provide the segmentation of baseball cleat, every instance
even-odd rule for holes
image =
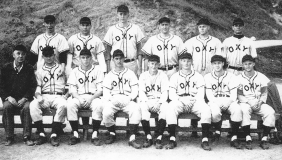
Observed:
[[[251,150],[252,150],[252,141],[250,140],[246,142],[246,149]]]
[[[14,139],[12,138],[7,138],[5,144],[5,146],[10,146],[14,143]]]
[[[210,148],[208,141],[205,141],[201,143],[201,147],[205,150],[210,151],[211,150],[211,146]]]
[[[137,143],[136,140],[131,140],[133,141],[129,141],[128,144],[130,146],[134,147],[136,149],[141,149],[142,147],[142,145]]]
[[[38,136],[40,137],[34,142],[36,146],[37,145],[41,145],[47,142],[47,138],[42,136]]]
[[[191,135],[191,138],[199,138],[199,136],[197,132],[195,131],[193,131]]]
[[[162,149],[163,148],[162,141],[158,139],[155,141],[155,145],[156,149]]]
[[[57,137],[51,137],[50,140],[51,145],[56,147],[59,146],[59,142]]]
[[[70,138],[69,145],[74,145],[80,142],[80,138],[78,138],[74,136],[73,136]]]
[[[153,140],[151,139],[146,139],[146,140],[143,145],[143,148],[147,148],[151,146],[153,144]]]
[[[165,147],[167,149],[174,149],[177,145],[177,143],[175,141],[171,140],[169,142]]]
[[[101,140],[100,139],[96,137],[97,138],[92,138],[91,141],[92,144],[96,146],[101,146]]]
[[[214,142],[215,141],[219,141],[221,135],[216,133],[213,135],[212,141]]]
[[[233,147],[237,149],[242,149],[242,145],[241,145],[239,140],[238,139],[234,139],[234,140],[230,142],[231,147]]]
[[[269,148],[269,146],[267,141],[261,141],[259,146],[264,150],[270,149]]]
[[[24,137],[24,143],[28,146],[33,146],[34,144],[34,142],[27,137]]]
[[[105,144],[111,144],[115,142],[116,137],[117,136],[113,135],[110,134],[107,138],[105,142]]]

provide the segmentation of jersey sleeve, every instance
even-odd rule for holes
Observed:
[[[105,77],[103,81],[103,87],[104,87],[110,90],[112,89],[112,85],[111,82],[112,84],[112,79],[110,73],[108,73]]]
[[[103,70],[99,69],[97,72],[97,89],[98,91],[102,91],[103,83],[102,85],[104,78],[104,74]]]
[[[72,35],[68,40],[69,50],[72,55],[74,55],[74,49],[75,51],[74,47],[74,44],[73,39],[74,39]]]
[[[228,41],[229,40],[225,39],[222,44],[222,54],[221,55],[226,58],[227,58],[227,51],[228,49],[227,47],[228,43],[227,45]]]
[[[136,40],[137,44],[140,43],[141,43],[145,36],[144,35],[142,31],[138,25],[137,27],[137,31]]]
[[[37,86],[42,87],[42,80],[40,72],[39,73],[40,70],[36,71],[35,73],[37,84]]]
[[[239,86],[239,82],[238,77],[233,74],[232,74],[229,81],[229,89],[231,90],[236,89],[236,91]],[[232,73],[227,73],[230,74]]]
[[[205,82],[203,76],[201,74],[197,74],[197,88],[205,87]]]
[[[39,36],[37,36],[35,40],[33,42],[31,48],[31,52],[38,55],[39,53]]]
[[[145,83],[145,77],[144,73],[146,72],[143,72],[140,76],[138,82],[139,88],[139,92],[145,92],[145,86],[146,88]]]
[[[222,42],[218,39],[216,37],[216,47],[215,45],[216,49],[216,53],[214,54],[219,55],[220,55],[224,57],[226,56],[223,55],[222,48]]]
[[[142,48],[141,51],[142,49],[142,53],[143,52],[147,55],[152,55],[152,45],[153,43],[152,38],[153,37],[149,38]]]
[[[257,58],[257,53],[256,48],[254,44],[254,41],[250,40],[251,41],[250,50],[251,53],[250,53],[253,58]]]
[[[162,79],[161,84],[161,92],[168,91],[169,89],[169,84],[170,86],[169,81],[169,80],[166,74],[164,73],[163,72],[161,79]]]
[[[172,75],[169,81],[169,87],[171,88],[175,88],[173,89],[177,90],[177,78],[176,73]],[[177,73],[178,73],[178,72],[177,71]]]
[[[110,27],[107,32],[104,38],[104,41],[107,45],[112,46],[113,44],[113,42],[112,37],[113,39],[112,27]]]
[[[103,54],[103,53],[105,50],[105,48],[102,42],[98,37],[97,40],[97,41],[95,49],[96,54],[99,54],[97,55],[102,54]]]
[[[181,38],[179,36],[178,39],[178,47],[179,45],[178,51],[178,55],[180,55],[186,51],[185,45],[184,44]]]
[[[134,72],[133,71],[129,72],[130,74],[130,86],[138,85],[138,79]]]
[[[267,87],[267,86],[270,81],[265,75],[261,74],[261,79],[260,77],[261,83],[261,87]]]
[[[69,50],[69,46],[67,41],[65,37],[63,36],[61,36],[58,47],[58,52],[61,53],[65,51],[68,51]]]
[[[194,50],[192,40],[191,39],[193,38],[189,39],[184,43],[185,48],[187,52],[193,55],[193,48]]]
[[[73,69],[70,74],[69,79],[68,77],[67,84],[70,85],[74,85],[75,87],[76,83],[76,80],[75,69]]]

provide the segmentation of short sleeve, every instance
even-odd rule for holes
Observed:
[[[67,82],[67,84],[71,85],[76,86],[76,79],[75,70],[74,68],[71,72]]]
[[[184,44],[181,38],[179,36],[178,39],[179,42],[178,43],[179,46],[178,51],[178,55],[180,55],[186,51],[185,45]]]
[[[43,87],[42,86],[42,79],[40,73],[39,75],[39,71],[36,71],[35,76],[36,76],[37,86]]]
[[[138,79],[134,72],[132,70],[130,73],[130,86],[138,85]]]
[[[152,55],[152,43],[153,45],[152,41],[152,37],[150,38],[149,38],[142,48],[142,52],[143,52],[147,55]]]
[[[138,81],[139,87],[139,91],[145,92],[145,73],[147,72],[143,72],[140,76]]]
[[[210,72],[208,75],[207,73],[204,77],[206,89],[212,89],[212,87],[210,77]]]
[[[144,38],[145,37],[142,31],[138,25],[137,28],[137,33],[136,40],[137,44],[140,43],[141,43],[141,42]]]
[[[197,81],[197,88],[205,87],[205,82],[203,76],[199,74],[197,74],[197,78],[198,76]]]
[[[97,72],[97,90],[102,91],[103,83],[102,85],[104,78],[104,74],[102,70],[100,68]]]
[[[176,89],[177,89],[177,75],[175,74],[173,74],[170,79],[169,83],[169,87]],[[177,73],[178,73],[178,72],[177,71]]]
[[[236,76],[232,74],[229,81],[229,88],[230,90],[237,89],[239,87],[239,83],[240,83],[237,76]]]
[[[261,74],[261,79],[260,77],[261,83],[261,87],[266,87],[270,81],[265,75]]]
[[[103,81],[103,87],[110,89],[112,89],[112,84],[111,86],[112,79],[110,74],[112,73],[108,73],[105,77]]]
[[[67,41],[65,37],[61,36],[59,45],[58,46],[58,52],[61,53],[65,51],[68,51],[69,50],[69,46]]]
[[[105,48],[102,42],[99,38],[97,38],[97,42],[96,51],[94,51],[98,54],[103,53],[105,50]]]
[[[164,73],[162,73],[161,82],[161,86],[162,92],[170,90],[169,89],[169,81],[167,75]]]
[[[74,47],[73,36],[69,38],[68,41],[69,49],[71,54],[74,54]]]
[[[184,44],[186,51],[191,54],[193,53],[193,45],[191,39],[188,39]]]
[[[257,58],[257,53],[256,48],[254,44],[254,41],[250,40],[251,41],[250,44],[251,42],[250,48],[250,52],[252,53],[250,53],[253,58]]]
[[[104,38],[104,41],[107,45],[112,46],[113,44],[113,42],[112,37],[113,39],[112,34],[112,27],[110,27],[107,32]]]
[[[31,52],[38,55],[39,53],[39,36],[37,36],[35,40],[33,42],[31,48]]]

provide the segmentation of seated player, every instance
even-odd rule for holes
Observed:
[[[214,55],[211,59],[211,63],[213,68],[212,72],[205,75],[204,77],[206,85],[206,95],[208,99],[208,104],[210,107],[212,115],[212,123],[214,123],[215,133],[214,137],[218,140],[220,136],[221,132],[221,127],[222,123],[221,118],[222,112],[226,112],[230,114],[231,124],[232,131],[231,146],[240,149],[241,147],[240,142],[237,138],[239,127],[241,123],[242,119],[242,112],[240,107],[237,102],[237,91],[238,83],[235,75],[229,72],[225,71],[227,66],[225,58],[219,55]]]
[[[141,120],[141,111],[139,105],[134,101],[138,94],[138,80],[134,72],[129,69],[124,67],[124,61],[125,57],[122,51],[118,49],[113,52],[113,57],[114,67],[105,77],[103,84],[103,97],[105,101],[103,113],[103,120],[110,134],[105,143],[110,144],[114,142],[116,138],[115,129],[115,125],[114,114],[119,111],[126,112],[129,116],[129,121],[130,133],[131,135],[129,139],[129,145],[139,150],[143,146],[136,142],[135,137],[137,132],[138,126]]]
[[[98,130],[100,126],[102,119],[102,111],[103,109],[101,97],[102,93],[102,83],[104,78],[104,74],[102,69],[98,66],[92,64],[92,55],[89,49],[83,49],[80,53],[79,58],[81,62],[79,66],[73,69],[68,79],[68,83],[70,87],[70,92],[73,98],[68,99],[67,110],[67,117],[70,123],[72,129],[73,135],[70,140],[70,145],[74,145],[79,142],[80,142],[80,138],[78,132],[78,110],[83,109],[92,109],[92,118],[93,132],[92,136],[91,141],[95,146],[101,145],[100,140],[98,137]]]
[[[262,116],[263,122],[263,136],[260,143],[260,147],[263,149],[269,149],[269,146],[267,140],[269,134],[271,129],[271,127],[275,127],[275,112],[272,107],[266,104],[267,94],[267,85],[270,80],[266,76],[261,73],[254,70],[255,63],[255,59],[249,55],[245,55],[242,59],[244,70],[238,77],[239,86],[238,91],[238,98],[243,114],[242,126],[243,130],[246,135],[246,149],[252,149],[252,139],[250,135],[251,116],[252,112],[261,116]]]
[[[158,119],[159,118],[158,124],[155,125],[159,128],[155,132],[156,139],[157,137],[156,144],[156,148],[161,150],[162,146],[161,139],[162,139],[162,135],[166,126],[165,115],[165,110],[167,107],[168,92],[169,86],[169,81],[167,75],[162,71],[157,69],[160,64],[160,60],[159,56],[155,55],[150,55],[148,58],[148,64],[149,70],[141,74],[139,80],[139,104],[141,109],[142,115],[142,119],[141,124],[142,122],[143,129],[147,138],[143,146],[145,148],[150,147],[153,143],[152,137],[150,131],[150,124],[149,122],[151,113],[159,113]]]
[[[167,109],[166,116],[166,120],[168,125],[168,129],[170,136],[170,140],[168,145],[166,145],[166,149],[172,149],[178,145],[175,141],[175,131],[177,123],[177,118],[180,113],[192,113],[196,115],[200,118],[200,122],[202,126],[202,143],[201,145],[204,150],[211,150],[208,140],[208,135],[211,122],[211,114],[210,107],[205,103],[204,96],[205,88],[205,84],[203,76],[196,72],[192,69],[192,55],[188,53],[184,53],[179,56],[179,62],[181,70],[172,75],[170,81],[169,98],[171,101]]]
[[[66,79],[64,74],[61,74],[64,70],[62,65],[57,63],[55,60],[55,56],[53,47],[47,46],[42,49],[42,53],[44,61],[43,66],[37,70],[36,74],[37,80],[37,87],[35,93],[35,98],[30,104],[30,114],[33,121],[36,126],[39,133],[39,138],[35,142],[36,145],[40,145],[47,142],[47,139],[44,130],[42,120],[43,119],[42,112],[43,109],[52,108],[56,108],[56,113],[53,120],[52,127],[52,133],[50,137],[50,141],[51,145],[55,146],[59,146],[58,134],[61,129],[61,124],[65,121],[66,111],[66,97],[64,96],[65,88],[65,83]]]

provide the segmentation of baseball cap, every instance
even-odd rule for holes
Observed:
[[[160,61],[160,57],[156,55],[151,55],[148,57],[148,61],[155,61],[159,63]]]
[[[186,52],[184,52],[184,53],[178,56],[179,61],[181,59],[192,59],[192,55],[190,53]]]
[[[219,55],[214,55],[213,57],[212,55],[211,62],[212,63],[216,61],[220,61],[225,63],[226,61],[226,60],[223,56]]]
[[[90,24],[91,26],[91,22],[90,18],[86,17],[82,17],[80,20],[80,24]]]
[[[160,24],[164,22],[170,23],[170,19],[167,17],[163,17],[159,19],[158,23]]]
[[[243,55],[242,62],[243,63],[247,61],[255,62],[255,59],[250,55],[245,55],[244,57]]]
[[[27,51],[26,47],[23,45],[16,45],[14,48],[14,52],[16,50],[21,51],[26,53]]]
[[[244,26],[244,21],[240,18],[236,18],[235,20],[234,18],[233,25],[233,26],[236,25],[240,25]]]
[[[50,56],[54,55],[54,48],[50,46],[47,46],[43,48],[42,51],[42,55],[45,57],[52,57]]]
[[[113,58],[114,58],[118,56],[119,56],[123,58],[125,57],[124,54],[121,50],[118,49],[114,51],[113,54]]]
[[[48,15],[44,17],[44,22],[55,22],[56,18],[52,15]]]
[[[120,5],[119,7],[118,5],[117,12],[129,12],[129,10],[127,6],[125,5]]]
[[[91,56],[91,54],[90,50],[89,50],[86,48],[82,49],[80,52],[80,56],[85,55]]]
[[[209,20],[205,18],[201,18],[198,22],[197,25],[202,25],[202,24],[206,25],[210,25],[210,21]]]

